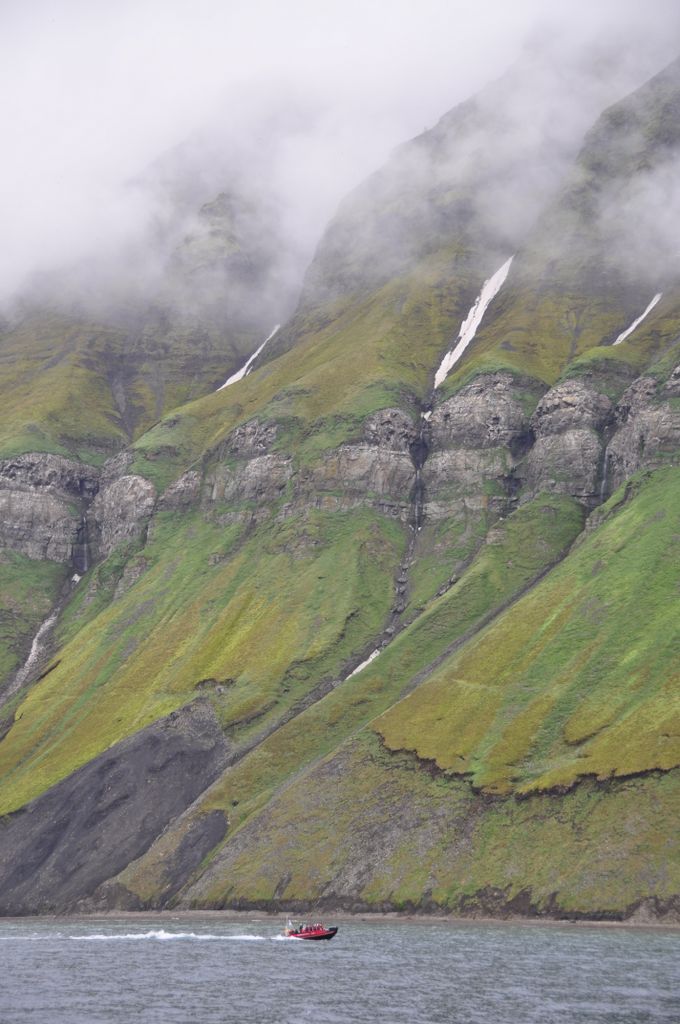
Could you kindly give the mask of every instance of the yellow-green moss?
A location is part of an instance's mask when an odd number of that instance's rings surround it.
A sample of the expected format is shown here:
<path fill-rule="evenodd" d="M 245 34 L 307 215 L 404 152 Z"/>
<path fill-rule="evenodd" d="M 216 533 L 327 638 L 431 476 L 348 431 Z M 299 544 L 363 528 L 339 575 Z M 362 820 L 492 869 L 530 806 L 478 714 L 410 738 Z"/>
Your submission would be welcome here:
<path fill-rule="evenodd" d="M 667 469 L 645 480 L 636 497 L 592 533 L 550 576 L 446 664 L 421 688 L 388 712 L 375 726 L 391 749 L 409 749 L 452 772 L 469 774 L 477 785 L 491 792 L 528 791 L 572 785 L 579 776 L 592 775 L 603 778 L 680 765 L 680 681 L 678 666 L 680 634 L 674 608 L 678 583 L 677 560 L 673 555 L 680 524 L 680 471 Z M 615 509 L 621 496 L 612 496 L 610 506 Z"/>

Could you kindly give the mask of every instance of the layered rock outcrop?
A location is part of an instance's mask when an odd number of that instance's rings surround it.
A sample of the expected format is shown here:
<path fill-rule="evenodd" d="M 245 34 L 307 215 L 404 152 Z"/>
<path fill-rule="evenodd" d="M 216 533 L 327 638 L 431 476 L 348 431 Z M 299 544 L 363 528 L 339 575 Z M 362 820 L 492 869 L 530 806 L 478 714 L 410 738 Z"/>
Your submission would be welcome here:
<path fill-rule="evenodd" d="M 256 419 L 239 426 L 216 451 L 216 460 L 203 478 L 201 488 L 204 507 L 209 509 L 216 504 L 229 506 L 226 518 L 244 519 L 257 518 L 271 514 L 271 506 L 280 501 L 293 474 L 292 457 L 270 451 L 279 435 L 279 425 L 274 422 L 263 422 Z M 190 483 L 184 476 L 177 483 L 185 492 Z"/>
<path fill-rule="evenodd" d="M 94 560 L 106 558 L 118 546 L 142 536 L 156 503 L 156 491 L 152 483 L 138 475 L 126 473 L 131 458 L 125 453 L 112 459 L 101 469 L 60 456 L 44 453 L 30 453 L 0 462 L 0 546 L 18 551 L 32 559 L 53 561 L 72 565 L 79 574 L 87 570 Z"/>
<path fill-rule="evenodd" d="M 351 508 L 363 503 L 407 520 L 416 473 L 412 451 L 418 435 L 412 419 L 399 409 L 390 408 L 371 415 L 364 423 L 361 440 L 343 445 L 328 452 L 314 464 L 298 466 L 290 455 L 271 450 L 279 434 L 278 424 L 252 421 L 238 428 L 217 453 L 219 461 L 205 475 L 202 490 L 204 506 L 208 509 L 215 503 L 235 507 L 233 517 L 257 519 L 273 513 L 275 505 L 281 515 L 289 515 L 303 507 L 332 508 Z M 188 486 L 186 478 L 180 478 L 176 485 L 183 493 Z"/>
<path fill-rule="evenodd" d="M 152 483 L 139 475 L 127 474 L 115 479 L 105 482 L 93 501 L 88 517 L 92 542 L 96 556 L 100 559 L 104 559 L 121 544 L 133 541 L 141 537 L 155 508 L 156 500 L 156 490 Z"/>
<path fill-rule="evenodd" d="M 641 469 L 654 469 L 670 462 L 678 463 L 680 456 L 680 410 L 676 406 L 680 391 L 680 366 L 675 368 L 667 383 L 663 387 L 652 377 L 640 377 L 624 392 L 615 410 L 616 429 L 606 451 L 606 493 L 611 493 L 634 473 Z"/>
<path fill-rule="evenodd" d="M 595 505 L 600 499 L 600 477 L 604 448 L 604 430 L 612 417 L 612 404 L 607 396 L 598 392 L 580 380 L 572 379 L 559 384 L 549 390 L 540 400 L 531 418 L 530 424 L 535 440 L 527 456 L 525 469 L 526 497 L 533 497 L 541 492 L 569 494 L 588 505 Z"/>
<path fill-rule="evenodd" d="M 478 512 L 491 507 L 500 512 L 506 509 L 516 490 L 514 471 L 531 441 L 529 421 L 517 394 L 521 383 L 509 373 L 482 374 L 434 409 L 429 424 L 430 454 L 422 469 L 425 494 L 425 517 L 436 520 L 470 511 Z M 536 382 L 527 382 L 526 386 L 535 390 L 541 386 Z"/>
<path fill-rule="evenodd" d="M 326 455 L 323 461 L 301 473 L 296 494 L 298 501 L 331 506 L 335 497 L 337 507 L 350 507 L 360 504 L 368 504 L 389 515 L 407 520 L 410 512 L 411 494 L 417 477 L 412 448 L 417 442 L 418 434 L 411 418 L 399 409 L 387 408 L 369 416 L 364 423 L 361 441 L 344 445 Z"/>
<path fill-rule="evenodd" d="M 41 453 L 31 453 L 0 461 L 0 546 L 18 551 L 32 559 L 68 563 L 73 560 L 74 551 L 79 544 L 84 512 L 98 490 L 100 473 L 97 468 L 56 455 Z"/>

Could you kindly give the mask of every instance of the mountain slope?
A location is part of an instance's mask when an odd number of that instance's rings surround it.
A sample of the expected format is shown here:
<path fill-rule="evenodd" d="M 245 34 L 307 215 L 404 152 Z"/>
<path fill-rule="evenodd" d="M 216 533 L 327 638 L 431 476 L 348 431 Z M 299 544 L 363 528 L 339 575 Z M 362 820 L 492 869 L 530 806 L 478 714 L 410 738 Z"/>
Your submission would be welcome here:
<path fill-rule="evenodd" d="M 577 132 L 560 125 L 574 98 L 554 90 L 528 135 L 519 115 L 536 86 L 536 67 L 519 68 L 411 143 L 347 200 L 319 246 L 295 314 L 266 347 L 253 372 L 229 387 L 183 402 L 207 386 L 212 357 L 170 348 L 162 372 L 183 387 L 156 424 L 147 411 L 126 426 L 97 360 L 78 342 L 56 364 L 93 372 L 101 391 L 72 419 L 56 385 L 37 411 L 39 450 L 27 450 L 22 420 L 0 466 L 0 495 L 6 509 L 0 537 L 12 568 L 36 561 L 56 597 L 55 617 L 23 674 L 11 662 L 1 709 L 0 907 L 5 913 L 101 906 L 297 906 L 312 899 L 335 905 L 627 917 L 643 906 L 665 915 L 678 910 L 670 823 L 677 801 L 678 736 L 675 620 L 680 354 L 677 273 L 632 285 L 627 261 L 601 262 L 616 238 L 611 223 L 591 212 L 602 196 L 633 194 L 677 158 L 678 65 L 601 115 L 575 158 Z M 204 723 L 208 768 L 126 852 L 106 848 L 121 813 L 132 830 L 145 811 L 126 769 L 151 736 L 191 764 L 197 741 L 193 721 Z M 55 837 L 50 817 L 73 804 L 86 779 L 98 779 L 111 801 Z M 34 847 L 48 852 L 31 863 L 36 895 L 12 874 L 13 852 Z M 80 848 L 97 849 L 96 870 L 71 884 L 65 867 Z M 17 597 L 27 624 L 51 610 L 23 593 Z M 586 82 L 577 105 L 582 119 L 603 95 Z M 465 350 L 438 388 L 434 377 L 446 353 Z M 125 399 L 144 391 L 148 363 L 141 362 Z M 616 233 L 633 228 L 638 207 L 621 207 Z M 612 883 L 612 842 L 625 864 Z M 156 770 L 142 759 L 139 784 Z M 630 146 L 630 124 L 646 125 Z M 31 638 L 24 623 L 15 653 Z M 181 375 L 182 358 L 198 376 Z"/>

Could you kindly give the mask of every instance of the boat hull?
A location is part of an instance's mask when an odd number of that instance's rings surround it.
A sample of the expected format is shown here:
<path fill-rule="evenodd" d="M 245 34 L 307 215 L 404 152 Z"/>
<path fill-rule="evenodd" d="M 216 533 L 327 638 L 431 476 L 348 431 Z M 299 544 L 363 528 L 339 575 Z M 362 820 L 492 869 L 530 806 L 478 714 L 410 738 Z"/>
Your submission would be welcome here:
<path fill-rule="evenodd" d="M 291 932 L 287 933 L 289 938 L 305 941 L 327 941 L 332 939 L 337 933 L 337 927 L 318 929 L 305 932 Z"/>

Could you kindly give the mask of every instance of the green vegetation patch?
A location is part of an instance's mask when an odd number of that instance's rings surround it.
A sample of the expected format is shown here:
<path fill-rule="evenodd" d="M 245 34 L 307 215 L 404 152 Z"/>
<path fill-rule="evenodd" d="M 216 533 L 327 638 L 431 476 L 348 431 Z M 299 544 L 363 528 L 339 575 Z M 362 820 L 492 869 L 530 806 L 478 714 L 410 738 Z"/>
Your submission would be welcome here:
<path fill-rule="evenodd" d="M 478 373 L 505 370 L 540 379 L 550 387 L 558 380 L 565 369 L 577 356 L 608 341 L 613 341 L 622 328 L 620 308 L 611 297 L 599 296 L 588 297 L 557 288 L 547 291 L 534 282 L 529 286 L 517 285 L 513 287 L 511 278 L 508 285 L 509 291 L 482 327 L 456 371 L 447 382 L 447 388 L 455 389 L 457 378 L 474 370 Z"/>
<path fill-rule="evenodd" d="M 7 680 L 24 662 L 30 650 L 32 640 L 42 622 L 47 618 L 56 602 L 68 572 L 68 567 L 52 562 L 31 560 L 27 556 L 11 550 L 3 550 L 0 554 L 0 681 Z"/>
<path fill-rule="evenodd" d="M 414 758 L 381 750 L 375 737 L 365 732 L 279 791 L 245 828 L 235 834 L 183 895 L 180 905 L 213 907 L 294 900 L 340 902 L 346 899 L 369 908 L 406 910 L 439 908 L 461 914 L 531 914 L 624 918 L 643 900 L 673 901 L 680 885 L 680 838 L 673 826 L 680 811 L 680 773 L 597 784 L 589 780 L 563 796 L 540 794 L 523 800 L 482 798 L 463 780 L 422 769 Z"/>
<path fill-rule="evenodd" d="M 213 390 L 239 358 L 240 345 L 252 346 L 252 339 L 233 332 L 209 332 L 158 323 L 137 334 L 80 317 L 45 312 L 28 315 L 18 326 L 0 333 L 0 391 L 4 397 L 0 413 L 0 457 L 39 450 L 79 458 L 96 465 L 151 427 L 166 412 Z"/>
<path fill-rule="evenodd" d="M 398 699 L 419 672 L 425 671 L 454 644 L 461 642 L 486 614 L 492 614 L 559 557 L 581 529 L 582 512 L 576 501 L 560 496 L 544 496 L 521 508 L 493 531 L 470 568 L 447 594 L 436 600 L 367 667 L 336 687 L 325 697 L 265 738 L 258 746 L 211 787 L 196 809 L 198 816 L 218 808 L 227 814 L 234 831 L 265 805 L 277 788 L 303 767 L 333 751 L 354 731 L 359 730 Z M 170 832 L 157 847 L 125 874 L 125 884 L 145 900 L 163 876 L 163 860 L 173 842 L 182 839 Z"/>
<path fill-rule="evenodd" d="M 680 472 L 665 470 L 643 477 L 633 498 L 621 506 L 621 491 L 605 507 L 613 512 L 539 585 L 433 675 L 422 687 L 388 712 L 376 725 L 389 748 L 411 750 L 447 771 L 469 776 L 476 786 L 492 793 L 525 792 L 571 786 L 580 776 L 593 775 L 600 779 L 658 769 L 667 770 L 680 764 L 680 719 L 679 678 L 680 629 L 675 612 L 678 586 L 677 546 L 680 528 Z"/>
<path fill-rule="evenodd" d="M 273 734 L 226 777 L 222 796 L 218 787 L 210 798 L 210 808 L 228 806 L 234 799 L 241 802 L 282 781 L 293 768 L 333 749 L 348 733 L 363 726 L 397 700 L 414 678 L 480 622 L 481 618 L 499 608 L 544 569 L 555 562 L 579 532 L 583 518 L 579 505 L 570 498 L 550 495 L 522 508 L 503 524 L 492 535 L 462 578 L 449 592 L 437 599 L 362 672 L 352 677 L 317 704 Z M 240 807 L 239 817 L 246 812 Z"/>
<path fill-rule="evenodd" d="M 344 661 L 382 627 L 392 601 L 392 574 L 403 553 L 404 537 L 401 526 L 370 511 L 351 513 L 312 513 L 248 531 L 240 524 L 224 529 L 195 514 L 160 513 L 145 548 L 132 559 L 145 559 L 141 576 L 121 593 L 115 580 L 125 579 L 114 554 L 115 571 L 107 575 L 106 563 L 81 582 L 77 602 L 86 624 L 76 631 L 77 609 L 65 617 L 58 665 L 26 695 L 15 723 L 0 747 L 0 772 L 3 776 L 2 811 L 13 810 L 112 744 L 201 694 L 211 699 L 224 726 L 237 738 L 265 727 L 326 676 L 332 678 Z M 99 586 L 106 590 L 106 605 L 99 604 Z M 90 619 L 90 602 L 101 610 Z"/>
<path fill-rule="evenodd" d="M 200 463 L 205 453 L 216 449 L 238 425 L 254 418 L 282 424 L 276 450 L 293 451 L 303 465 L 315 460 L 325 451 L 360 437 L 364 418 L 380 409 L 396 405 L 417 416 L 417 404 L 429 394 L 436 366 L 456 335 L 468 298 L 466 273 L 451 277 L 452 253 L 443 252 L 424 260 L 417 273 L 395 279 L 367 296 L 363 294 L 335 309 L 320 323 L 316 319 L 306 332 L 303 324 L 294 346 L 231 387 L 190 404 L 166 418 L 135 442 L 133 469 L 163 488 L 184 470 Z"/>

